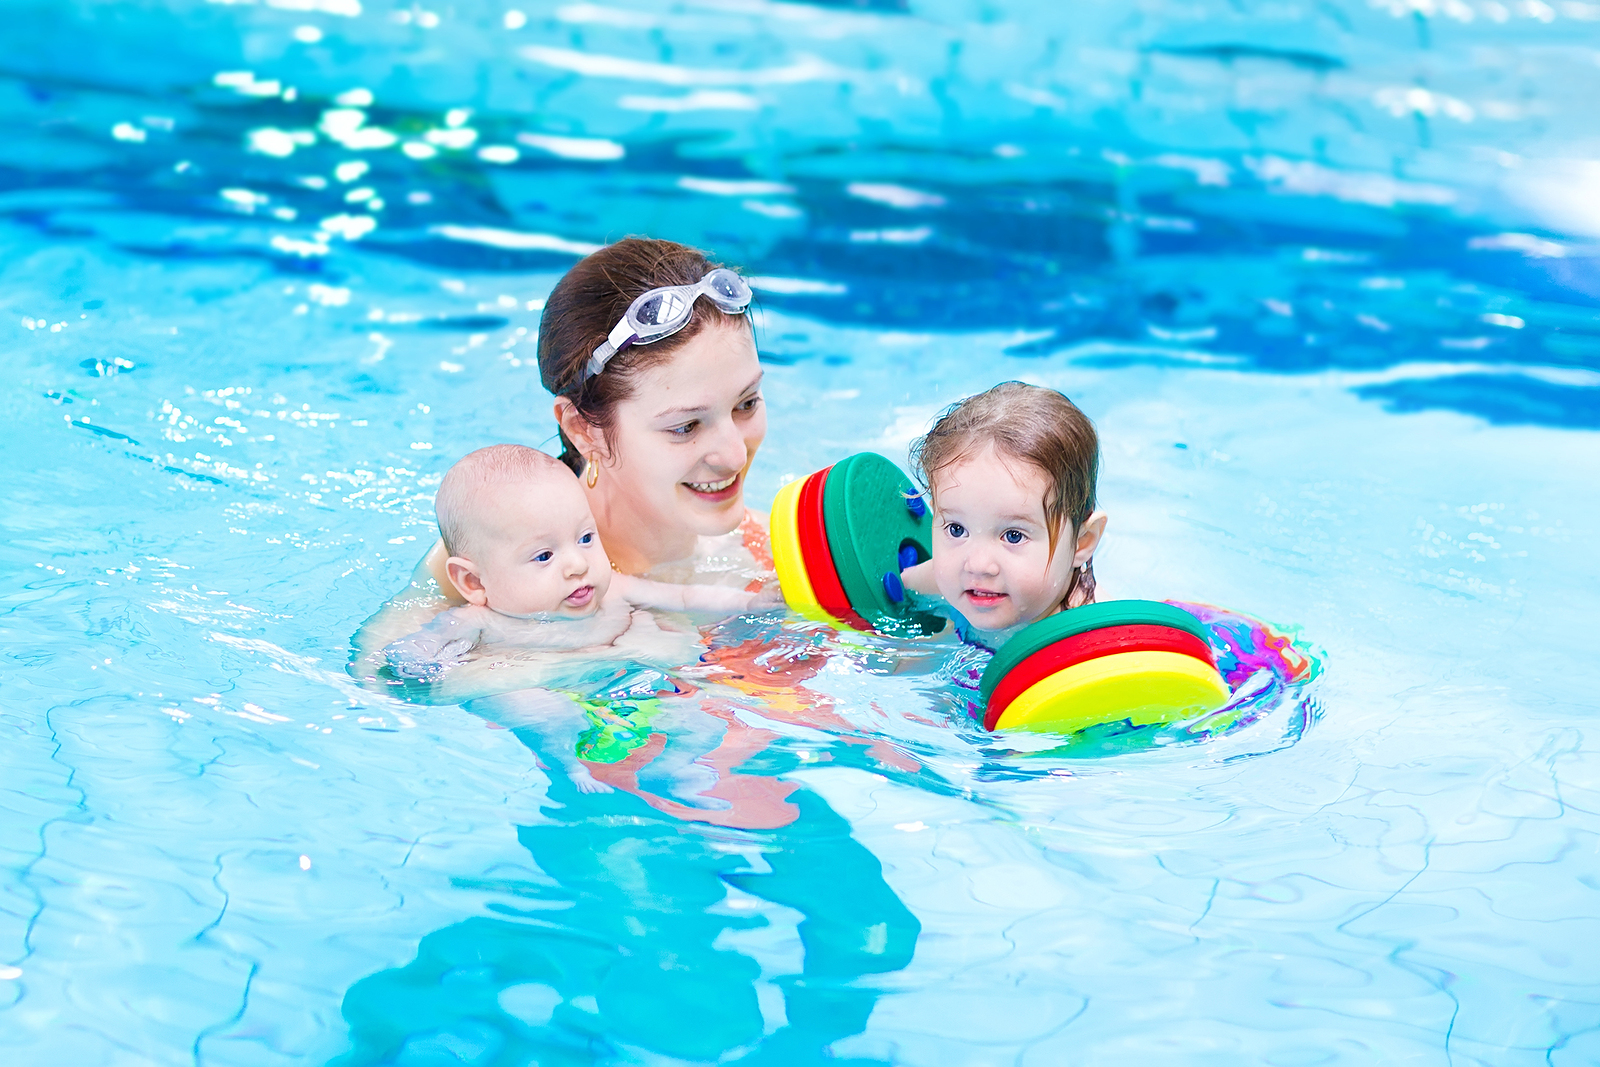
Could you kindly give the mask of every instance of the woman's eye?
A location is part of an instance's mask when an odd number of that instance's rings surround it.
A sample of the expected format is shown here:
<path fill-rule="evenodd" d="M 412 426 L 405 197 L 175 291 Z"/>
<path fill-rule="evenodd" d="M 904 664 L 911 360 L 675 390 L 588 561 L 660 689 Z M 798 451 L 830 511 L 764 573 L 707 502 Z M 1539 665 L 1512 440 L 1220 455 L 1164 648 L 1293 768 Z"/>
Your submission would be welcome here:
<path fill-rule="evenodd" d="M 959 523 L 951 522 L 946 524 L 946 533 L 953 538 L 959 538 L 965 536 L 967 530 Z"/>
<path fill-rule="evenodd" d="M 690 436 L 698 426 L 698 421 L 693 421 L 682 425 L 669 428 L 667 432 L 673 435 L 684 437 Z"/>
<path fill-rule="evenodd" d="M 736 407 L 735 411 L 743 413 L 751 411 L 760 403 L 761 399 L 760 395 L 756 395 L 745 400 Z"/>
<path fill-rule="evenodd" d="M 553 552 L 547 550 L 537 554 L 533 559 L 536 562 L 542 563 L 547 562 L 553 558 Z"/>
<path fill-rule="evenodd" d="M 1003 540 L 1008 544 L 1015 545 L 1021 544 L 1027 537 L 1021 530 L 1011 529 L 1004 532 L 1002 535 Z"/>

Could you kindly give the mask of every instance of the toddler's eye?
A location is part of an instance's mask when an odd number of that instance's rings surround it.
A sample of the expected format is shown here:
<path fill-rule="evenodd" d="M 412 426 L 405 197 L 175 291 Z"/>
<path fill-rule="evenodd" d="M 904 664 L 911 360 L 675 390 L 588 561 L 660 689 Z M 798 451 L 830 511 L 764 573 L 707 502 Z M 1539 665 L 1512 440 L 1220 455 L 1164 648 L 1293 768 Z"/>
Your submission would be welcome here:
<path fill-rule="evenodd" d="M 965 536 L 967 532 L 965 528 L 962 524 L 955 522 L 951 522 L 946 524 L 945 528 L 947 535 L 953 538 L 960 538 Z"/>
<path fill-rule="evenodd" d="M 1002 535 L 1003 540 L 1008 544 L 1015 545 L 1021 544 L 1027 537 L 1021 530 L 1011 529 L 1004 532 Z"/>
<path fill-rule="evenodd" d="M 547 562 L 553 558 L 553 551 L 546 550 L 537 554 L 533 559 L 536 562 L 542 563 Z"/>

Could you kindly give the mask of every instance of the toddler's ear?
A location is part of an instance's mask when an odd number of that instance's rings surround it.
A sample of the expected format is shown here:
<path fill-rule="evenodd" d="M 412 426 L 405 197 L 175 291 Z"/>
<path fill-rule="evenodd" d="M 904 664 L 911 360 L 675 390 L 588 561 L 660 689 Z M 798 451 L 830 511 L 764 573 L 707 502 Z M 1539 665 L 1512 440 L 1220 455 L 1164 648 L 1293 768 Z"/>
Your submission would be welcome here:
<path fill-rule="evenodd" d="M 1091 560 L 1104 534 L 1108 517 L 1104 511 L 1095 511 L 1080 527 L 1074 554 L 1073 567 L 1079 567 Z"/>
<path fill-rule="evenodd" d="M 486 605 L 487 593 L 480 576 L 477 565 L 465 557 L 451 556 L 446 562 L 446 573 L 461 597 L 471 604 L 478 606 Z"/>

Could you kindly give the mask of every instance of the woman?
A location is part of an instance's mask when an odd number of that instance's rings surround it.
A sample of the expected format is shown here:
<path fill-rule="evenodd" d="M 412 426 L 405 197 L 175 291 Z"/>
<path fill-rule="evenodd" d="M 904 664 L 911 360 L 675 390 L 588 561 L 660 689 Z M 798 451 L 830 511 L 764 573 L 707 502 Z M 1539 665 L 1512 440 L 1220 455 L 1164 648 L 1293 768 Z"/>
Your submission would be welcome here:
<path fill-rule="evenodd" d="M 748 317 L 749 290 L 739 276 L 712 263 L 699 251 L 673 242 L 627 238 L 583 259 L 562 278 L 548 297 L 540 326 L 538 357 L 543 386 L 552 394 L 564 460 L 583 480 L 605 549 L 617 571 L 671 581 L 764 580 L 772 577 L 764 527 L 744 506 L 745 477 L 766 432 L 761 369 Z M 441 544 L 429 555 L 430 572 L 441 578 Z M 687 300 L 693 288 L 710 279 L 709 291 Z M 655 336 L 638 336 L 639 328 L 662 331 Z M 623 343 L 620 350 L 607 339 L 615 333 Z"/>
<path fill-rule="evenodd" d="M 745 476 L 767 431 L 760 365 L 748 316 L 749 289 L 738 275 L 709 261 L 700 251 L 672 242 L 628 237 L 581 260 L 560 280 L 547 299 L 540 326 L 538 354 L 542 383 L 553 395 L 563 459 L 580 476 L 596 518 L 602 543 L 616 570 L 663 581 L 731 584 L 755 590 L 775 581 L 764 523 L 744 506 Z M 461 602 L 443 570 L 448 553 L 437 542 L 414 572 L 410 586 L 365 623 L 354 639 L 351 672 L 375 681 L 384 644 L 414 630 L 448 604 Z M 515 677 L 501 669 L 491 679 L 469 666 L 450 673 L 432 697 L 452 702 L 512 686 L 554 684 L 546 664 Z"/>
<path fill-rule="evenodd" d="M 593 793 L 553 769 L 545 821 L 518 833 L 557 895 L 577 903 L 537 928 L 496 918 L 473 919 L 429 935 L 414 964 L 362 980 L 345 998 L 353 1049 L 345 1063 L 386 1062 L 421 1034 L 451 1027 L 453 989 L 434 973 L 467 973 L 455 960 L 471 959 L 484 1004 L 500 1003 L 514 984 L 545 983 L 566 1003 L 586 1002 L 602 1021 L 583 1040 L 645 1049 L 679 1058 L 712 1059 L 733 1048 L 759 1046 L 750 1062 L 820 1061 L 833 1041 L 862 1030 L 878 995 L 861 979 L 905 967 L 921 927 L 882 878 L 880 864 L 820 798 L 768 774 L 739 772 L 778 736 L 746 725 L 735 702 L 711 691 L 651 696 L 659 731 L 641 714 L 640 746 L 618 762 L 595 765 L 595 778 L 612 792 Z M 690 248 L 665 241 L 627 239 L 583 259 L 557 284 L 546 304 L 538 345 L 541 378 L 554 397 L 564 459 L 584 482 L 605 548 L 618 570 L 666 581 L 765 583 L 773 580 L 764 527 L 743 505 L 744 478 L 766 431 L 760 375 L 743 282 Z M 804 956 L 799 972 L 774 979 L 784 994 L 786 1021 L 773 1029 L 756 1001 L 754 965 L 723 943 L 751 921 L 720 914 L 728 884 L 796 914 Z M 821 657 L 802 663 L 769 693 L 754 687 L 744 662 L 768 645 L 719 649 L 706 657 L 745 686 L 728 692 L 781 720 L 822 724 L 827 702 L 797 685 L 821 666 Z M 695 806 L 641 789 L 637 775 L 676 739 L 703 732 L 708 723 L 723 736 L 691 764 L 715 777 Z M 495 1027 L 493 1041 L 540 1058 L 569 1040 L 560 1010 L 532 1030 L 475 1007 L 470 1025 Z M 563 710 L 516 713 L 532 693 L 474 702 L 471 709 L 509 728 L 535 752 L 550 745 L 543 728 Z M 436 611 L 444 602 L 427 575 L 442 555 L 437 548 L 419 568 L 412 593 L 384 609 L 393 617 Z M 357 638 L 367 647 L 393 624 L 380 611 Z M 582 956 L 571 945 L 606 946 Z"/>

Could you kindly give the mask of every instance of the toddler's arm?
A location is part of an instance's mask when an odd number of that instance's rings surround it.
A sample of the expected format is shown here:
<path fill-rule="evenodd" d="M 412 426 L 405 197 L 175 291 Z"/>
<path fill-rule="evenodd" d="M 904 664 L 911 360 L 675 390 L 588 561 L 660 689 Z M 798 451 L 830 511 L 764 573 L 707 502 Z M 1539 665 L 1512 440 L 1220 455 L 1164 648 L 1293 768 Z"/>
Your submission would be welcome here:
<path fill-rule="evenodd" d="M 905 588 L 924 595 L 933 596 L 941 595 L 934 579 L 932 561 L 928 560 L 900 571 L 900 578 Z"/>
<path fill-rule="evenodd" d="M 428 681 L 465 661 L 467 654 L 482 640 L 483 626 L 475 611 L 468 608 L 453 608 L 442 612 L 416 632 L 393 642 L 382 650 L 394 674 L 404 678 Z"/>
<path fill-rule="evenodd" d="M 629 603 L 641 607 L 665 610 L 732 614 L 781 606 L 781 598 L 724 586 L 678 584 L 658 582 L 619 573 L 612 578 L 611 591 Z"/>

